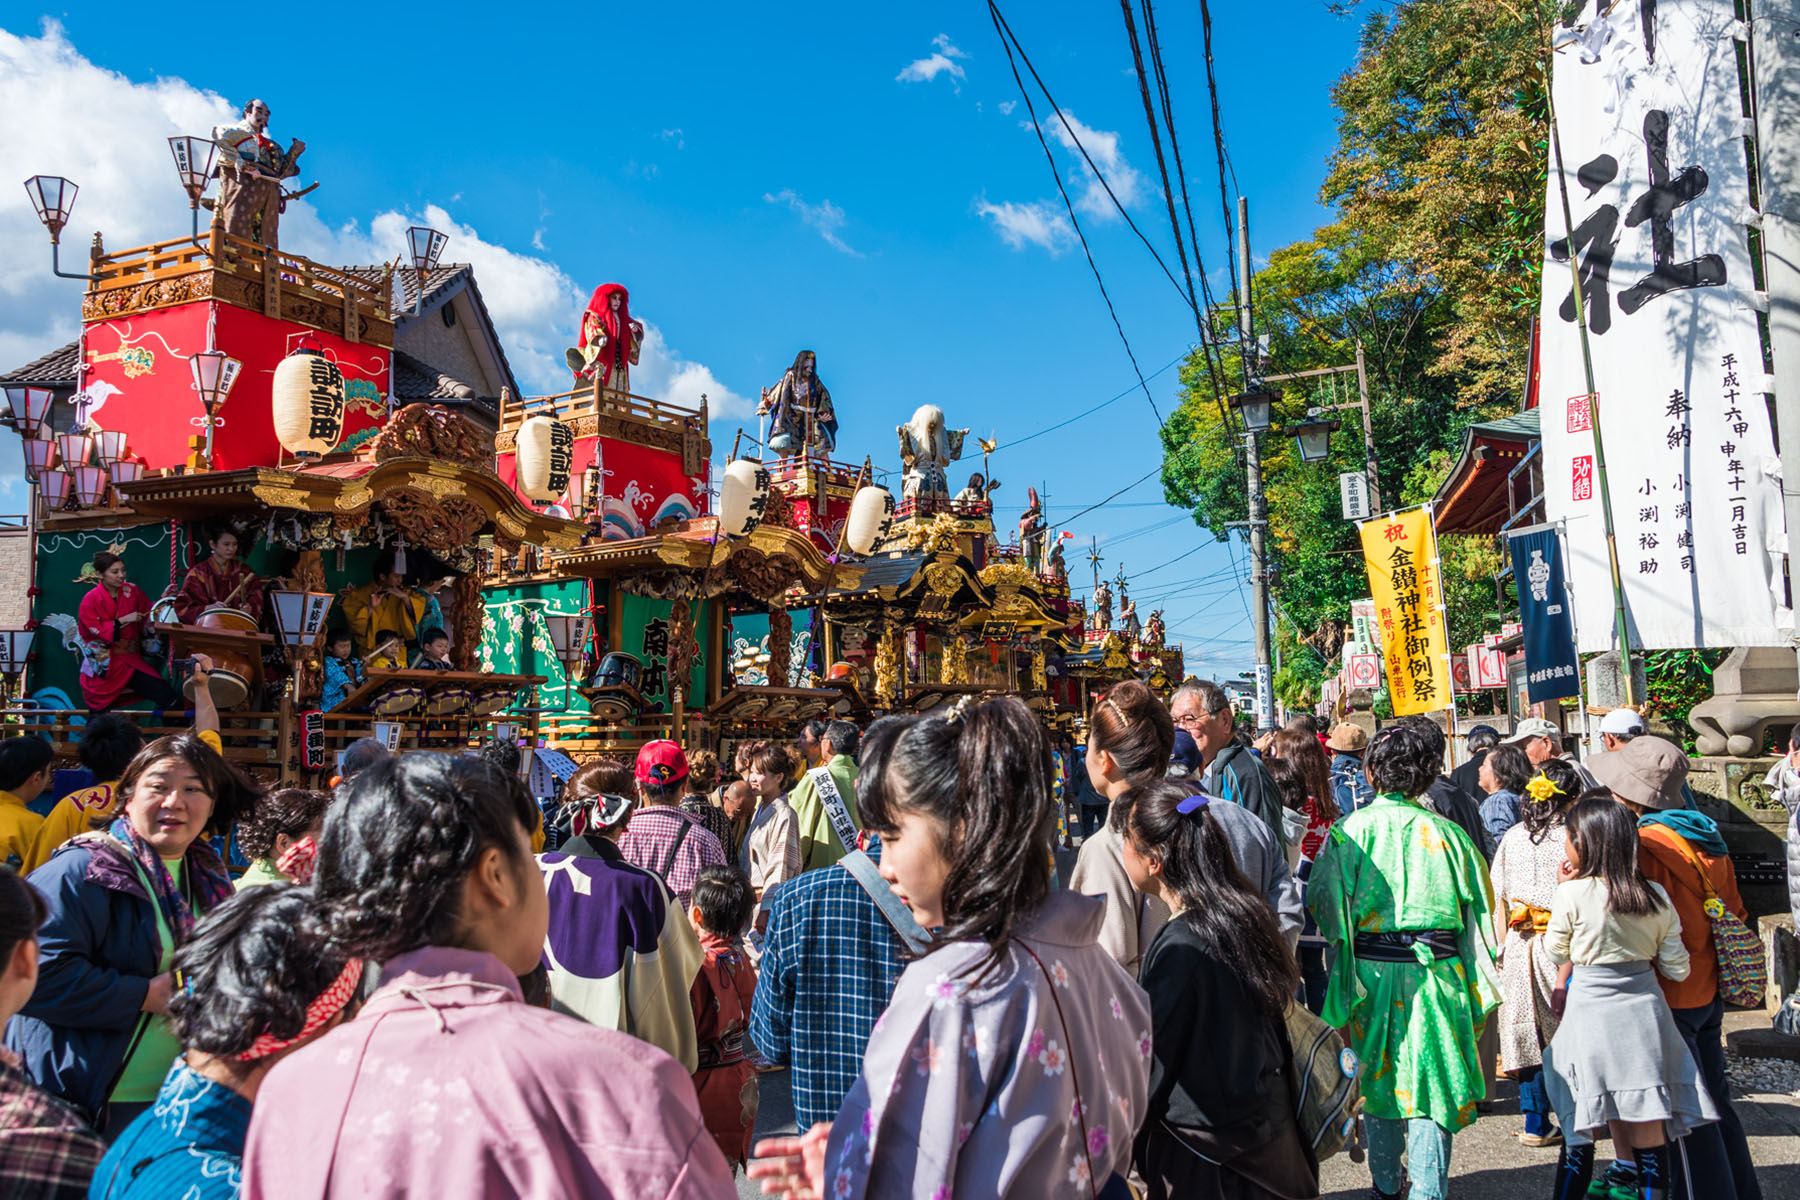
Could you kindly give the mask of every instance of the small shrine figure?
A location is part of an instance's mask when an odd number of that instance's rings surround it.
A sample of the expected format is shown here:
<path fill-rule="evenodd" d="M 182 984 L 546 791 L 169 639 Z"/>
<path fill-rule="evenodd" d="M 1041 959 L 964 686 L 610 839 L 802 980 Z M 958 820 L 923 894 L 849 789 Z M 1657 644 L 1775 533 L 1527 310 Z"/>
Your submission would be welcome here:
<path fill-rule="evenodd" d="M 305 142 L 293 138 L 285 152 L 265 134 L 271 111 L 261 99 L 252 99 L 244 108 L 240 122 L 214 128 L 213 139 L 220 151 L 219 166 L 220 192 L 217 200 L 225 233 L 271 247 L 278 247 L 279 220 L 287 198 L 280 187 L 283 180 L 299 175 L 298 159 L 306 147 Z"/>
<path fill-rule="evenodd" d="M 1148 621 L 1143 644 L 1155 648 L 1162 648 L 1165 643 L 1166 634 L 1163 610 L 1155 609 L 1151 614 Z"/>
<path fill-rule="evenodd" d="M 904 467 L 903 494 L 905 500 L 925 498 L 948 499 L 949 495 L 945 469 L 954 461 L 960 458 L 968 430 L 947 430 L 943 410 L 935 405 L 921 405 L 908 423 L 897 427 L 900 455 Z"/>
<path fill-rule="evenodd" d="M 1026 567 L 1034 573 L 1038 572 L 1042 564 L 1044 539 L 1047 527 L 1040 498 L 1035 488 L 1028 486 L 1028 505 L 1018 524 L 1019 539 Z"/>
<path fill-rule="evenodd" d="M 802 349 L 777 385 L 763 392 L 757 413 L 773 417 L 767 447 L 786 458 L 812 450 L 827 454 L 834 452 L 838 423 L 829 391 L 817 376 L 815 352 Z"/>
<path fill-rule="evenodd" d="M 1106 581 L 1102 580 L 1096 583 L 1092 598 L 1093 626 L 1094 631 L 1103 634 L 1112 628 L 1112 592 Z"/>
<path fill-rule="evenodd" d="M 209 542 L 211 553 L 190 568 L 172 603 L 182 624 L 194 625 L 205 610 L 218 606 L 240 609 L 259 619 L 264 607 L 264 582 L 238 558 L 240 543 L 237 533 L 228 527 L 217 532 Z"/>
<path fill-rule="evenodd" d="M 996 481 L 986 481 L 981 473 L 977 472 L 972 474 L 968 483 L 956 496 L 955 500 L 960 503 L 973 503 L 985 501 L 991 498 L 991 493 L 1001 485 Z"/>
<path fill-rule="evenodd" d="M 1136 602 L 1129 597 L 1125 584 L 1121 580 L 1119 601 L 1120 607 L 1120 625 L 1127 641 L 1132 642 L 1137 641 L 1141 633 L 1141 624 L 1137 611 Z"/>
<path fill-rule="evenodd" d="M 1051 552 L 1049 562 L 1049 571 L 1052 578 L 1058 583 L 1067 586 L 1067 574 L 1064 543 L 1062 539 L 1058 539 L 1055 543 Z"/>
<path fill-rule="evenodd" d="M 617 283 L 608 283 L 596 288 L 583 315 L 580 330 L 580 346 L 566 350 L 564 360 L 579 381 L 598 379 L 603 389 L 622 393 L 629 392 L 629 369 L 639 362 L 644 334 L 643 324 L 630 317 L 628 289 Z"/>

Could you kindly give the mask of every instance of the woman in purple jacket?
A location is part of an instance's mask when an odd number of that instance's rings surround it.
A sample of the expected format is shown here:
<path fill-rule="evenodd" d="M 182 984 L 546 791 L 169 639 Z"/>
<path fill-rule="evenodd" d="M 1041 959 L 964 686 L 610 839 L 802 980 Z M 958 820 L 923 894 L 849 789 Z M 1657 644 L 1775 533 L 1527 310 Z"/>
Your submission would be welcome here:
<path fill-rule="evenodd" d="M 357 776 L 327 815 L 313 884 L 334 944 L 380 965 L 382 984 L 355 1018 L 277 1063 L 260 1087 L 245 1155 L 245 1195 L 280 1198 L 560 1196 L 726 1200 L 735 1196 L 730 1169 L 703 1126 L 689 1072 L 663 1052 L 631 1037 L 521 1002 L 518 977 L 538 967 L 548 924 L 548 898 L 529 841 L 536 810 L 518 779 L 470 758 L 418 753 L 382 762 Z"/>

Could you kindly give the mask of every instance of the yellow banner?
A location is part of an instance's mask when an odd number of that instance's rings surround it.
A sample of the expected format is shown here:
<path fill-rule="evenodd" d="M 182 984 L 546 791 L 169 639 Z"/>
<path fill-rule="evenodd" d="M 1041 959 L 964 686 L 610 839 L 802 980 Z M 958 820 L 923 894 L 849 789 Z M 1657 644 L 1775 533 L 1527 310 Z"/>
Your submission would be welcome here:
<path fill-rule="evenodd" d="M 1442 590 L 1430 508 L 1425 507 L 1364 521 L 1359 527 L 1365 562 L 1375 604 L 1393 712 L 1398 716 L 1443 710 L 1452 706 L 1452 688 Z"/>

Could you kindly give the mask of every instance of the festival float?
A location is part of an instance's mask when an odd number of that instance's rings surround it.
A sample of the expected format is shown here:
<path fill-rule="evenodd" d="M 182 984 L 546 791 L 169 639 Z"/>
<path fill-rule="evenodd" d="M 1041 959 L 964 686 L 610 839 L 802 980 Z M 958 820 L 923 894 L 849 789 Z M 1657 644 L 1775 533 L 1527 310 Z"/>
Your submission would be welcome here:
<path fill-rule="evenodd" d="M 208 655 L 227 756 L 268 779 L 315 782 L 349 741 L 374 734 L 396 748 L 464 748 L 509 725 L 515 736 L 577 756 L 628 755 L 653 737 L 724 750 L 744 736 L 787 737 L 805 719 L 925 710 L 967 693 L 1020 693 L 1052 727 L 1069 728 L 1109 681 L 1139 674 L 1164 690 L 1181 677 L 1180 651 L 1161 646 L 1159 613 L 1141 635 L 1132 608 L 1119 631 L 1097 593 L 1095 619 L 1070 595 L 1063 532 L 1049 530 L 1036 497 L 1010 536 L 997 534 L 986 467 L 953 495 L 948 481 L 968 438 L 929 403 L 898 428 L 900 497 L 879 483 L 876 464 L 836 461 L 838 413 L 809 349 L 764 394 L 757 437 L 740 432 L 716 481 L 706 400 L 690 408 L 630 390 L 645 331 L 621 283 L 596 288 L 567 357 L 572 387 L 537 397 L 517 388 L 469 267 L 441 262 L 446 235 L 414 226 L 401 259 L 371 266 L 326 266 L 279 248 L 279 220 L 305 144 L 267 138 L 268 108 L 252 101 L 240 123 L 170 143 L 193 213 L 190 236 L 114 251 L 95 233 L 84 272 L 63 272 L 59 244 L 77 188 L 41 175 L 26 184 L 52 240 L 52 270 L 85 281 L 80 338 L 3 378 L 32 486 L 30 621 L 0 636 L 13 720 L 69 753 L 92 711 L 148 702 L 147 733 L 179 728 L 192 657 Z"/>

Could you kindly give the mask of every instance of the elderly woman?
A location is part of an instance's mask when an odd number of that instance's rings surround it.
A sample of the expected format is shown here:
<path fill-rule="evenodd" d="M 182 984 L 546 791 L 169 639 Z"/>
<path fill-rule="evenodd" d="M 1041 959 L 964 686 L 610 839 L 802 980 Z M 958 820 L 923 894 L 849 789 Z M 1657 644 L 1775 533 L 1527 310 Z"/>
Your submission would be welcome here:
<path fill-rule="evenodd" d="M 1375 1196 L 1395 1198 L 1407 1190 L 1401 1158 L 1406 1156 L 1414 1200 L 1443 1200 L 1447 1195 L 1452 1135 L 1472 1121 L 1485 1090 L 1477 1046 L 1479 1032 L 1496 1004 L 1488 871 L 1479 851 L 1459 824 L 1422 806 L 1420 799 L 1437 779 L 1442 758 L 1438 742 L 1416 726 L 1397 725 L 1381 730 L 1368 749 L 1365 768 L 1377 797 L 1331 829 L 1309 879 L 1309 906 L 1328 945 L 1334 948 L 1322 1018 L 1335 1027 L 1349 1027 L 1352 1042 L 1364 1065 L 1363 1095 Z"/>
<path fill-rule="evenodd" d="M 48 900 L 49 915 L 40 932 L 41 958 L 39 986 L 9 1029 L 8 1043 L 37 1082 L 84 1110 L 111 1137 L 154 1100 L 180 1047 L 166 1017 L 173 988 L 170 971 L 174 952 L 188 940 L 198 920 L 235 891 L 222 860 L 202 834 L 220 836 L 254 807 L 255 786 L 222 758 L 204 734 L 181 733 L 152 741 L 131 761 L 119 783 L 120 810 L 103 829 L 73 838 L 30 878 Z"/>
<path fill-rule="evenodd" d="M 1551 1106 L 1542 1075 L 1542 1055 L 1560 1021 L 1550 1002 L 1559 971 L 1546 952 L 1543 939 L 1566 848 L 1564 817 L 1581 793 L 1581 779 L 1571 764 L 1553 758 L 1534 775 L 1516 782 L 1523 795 L 1519 822 L 1504 832 L 1491 867 L 1494 896 L 1493 924 L 1500 951 L 1501 1008 L 1496 1016 L 1501 1072 L 1518 1081 L 1525 1125 L 1519 1139 L 1529 1147 L 1557 1146 L 1563 1138 L 1551 1119 Z M 1525 757 L 1515 746 L 1497 746 L 1488 753 L 1480 769 L 1512 772 L 1507 757 Z"/>

